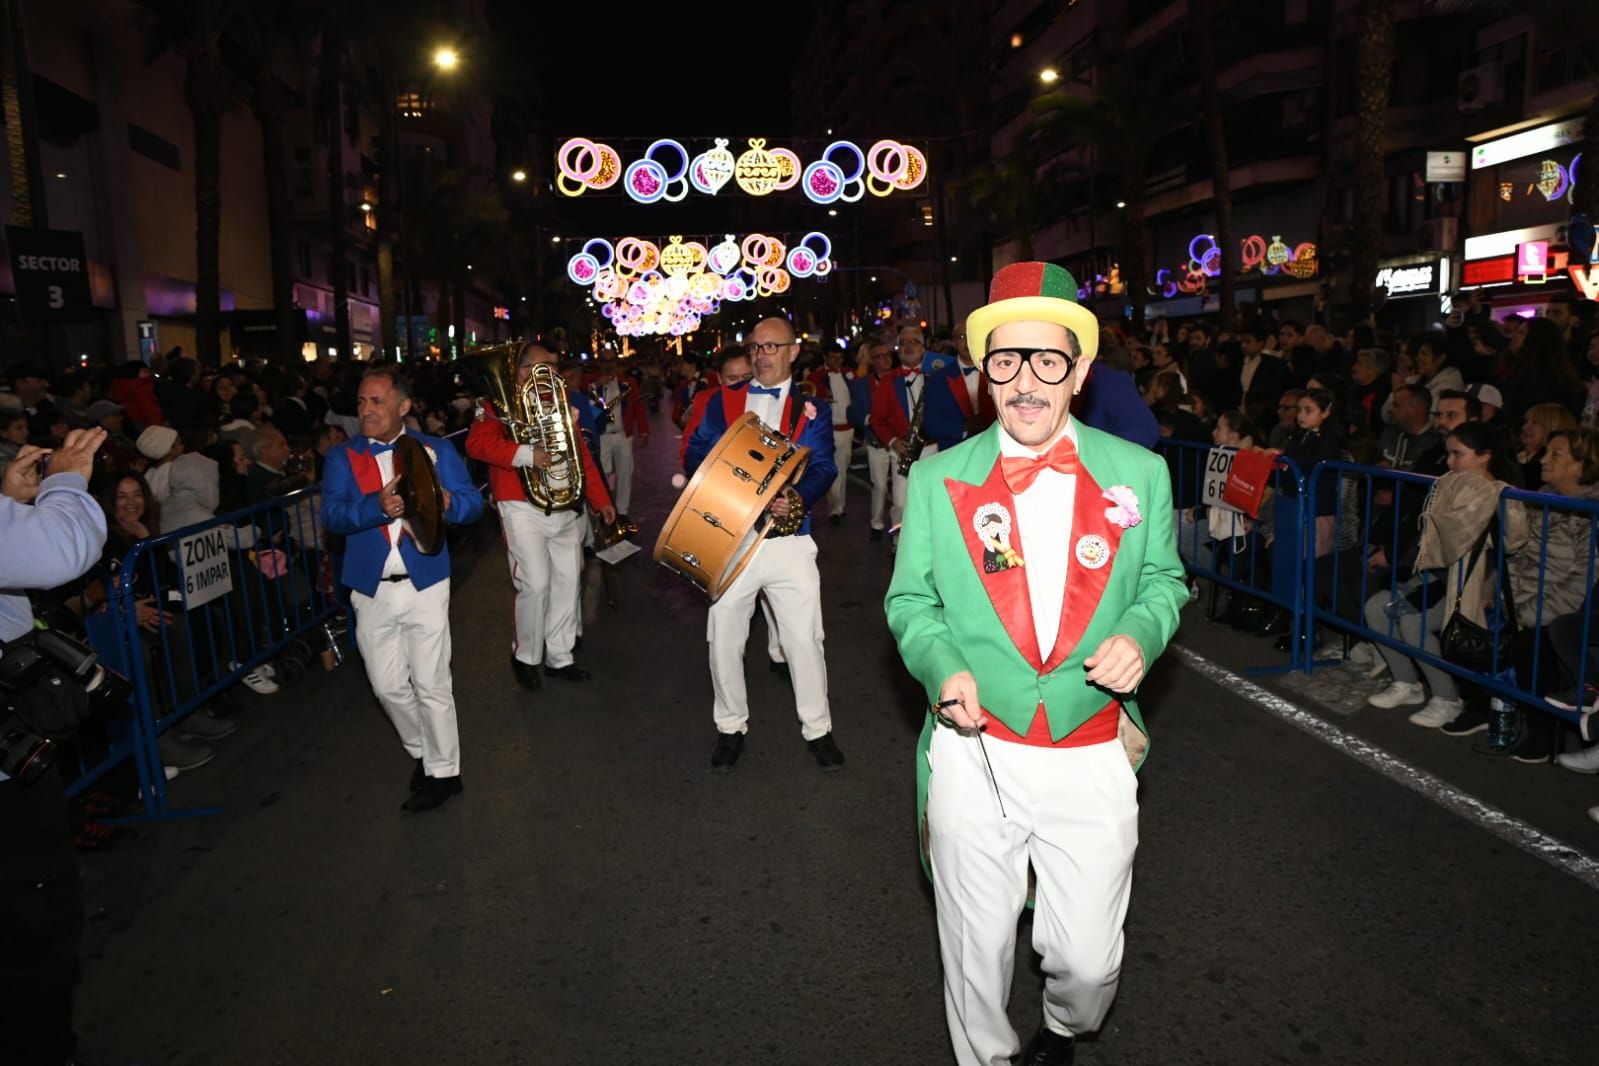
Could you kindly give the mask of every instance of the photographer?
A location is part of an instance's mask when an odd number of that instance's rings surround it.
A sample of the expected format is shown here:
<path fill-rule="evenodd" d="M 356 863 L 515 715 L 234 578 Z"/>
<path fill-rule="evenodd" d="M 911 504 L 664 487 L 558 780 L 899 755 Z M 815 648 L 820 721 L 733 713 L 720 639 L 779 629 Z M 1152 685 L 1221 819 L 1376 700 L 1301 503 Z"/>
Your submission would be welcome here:
<path fill-rule="evenodd" d="M 71 1009 L 83 912 L 63 780 L 53 767 L 26 784 L 0 774 L 0 997 L 8 1017 L 27 1021 L 7 1028 L 7 1061 L 20 1064 L 67 1063 L 77 1051 Z M 0 658 L 23 655 L 14 643 L 33 632 L 33 616 L 26 590 L 51 588 L 78 578 L 97 561 L 106 537 L 105 515 L 86 489 L 95 454 L 108 436 L 103 429 L 69 431 L 59 450 L 23 446 L 0 483 L 0 642 Z M 0 709 L 0 732 L 13 729 L 5 723 L 40 714 L 55 719 L 80 713 L 88 695 L 70 683 L 34 686 L 4 697 L 16 709 Z"/>

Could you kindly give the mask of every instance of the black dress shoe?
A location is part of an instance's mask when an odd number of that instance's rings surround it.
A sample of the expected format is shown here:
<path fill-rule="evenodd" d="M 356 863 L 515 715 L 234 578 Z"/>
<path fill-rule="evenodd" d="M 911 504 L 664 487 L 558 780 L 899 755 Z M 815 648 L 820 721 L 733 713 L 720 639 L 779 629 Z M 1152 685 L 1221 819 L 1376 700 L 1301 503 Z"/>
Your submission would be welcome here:
<path fill-rule="evenodd" d="M 409 792 L 414 794 L 422 789 L 427 779 L 423 767 L 423 761 L 420 757 L 414 760 L 414 767 L 409 784 Z"/>
<path fill-rule="evenodd" d="M 844 757 L 834 741 L 830 733 L 807 742 L 807 747 L 823 771 L 828 772 L 835 772 L 842 769 L 845 761 Z"/>
<path fill-rule="evenodd" d="M 459 794 L 463 791 L 459 774 L 445 778 L 425 777 L 420 788 L 409 797 L 402 805 L 402 811 L 416 813 L 436 808 L 442 805 L 452 796 Z"/>
<path fill-rule="evenodd" d="M 555 668 L 545 666 L 545 676 L 560 678 L 565 680 L 578 682 L 590 680 L 592 673 L 572 663 L 563 667 Z"/>
<path fill-rule="evenodd" d="M 740 756 L 744 741 L 744 735 L 740 733 L 719 733 L 717 742 L 711 758 L 712 769 L 719 772 L 730 772 Z"/>
<path fill-rule="evenodd" d="M 785 661 L 774 661 L 769 661 L 769 672 L 776 674 L 782 675 L 785 680 L 792 683 L 792 679 L 789 666 Z"/>
<path fill-rule="evenodd" d="M 1018 1066 L 1071 1066 L 1074 1059 L 1075 1043 L 1074 1038 L 1055 1033 L 1042 1025 L 1018 1061 Z"/>
<path fill-rule="evenodd" d="M 581 635 L 575 636 L 573 647 L 573 652 L 582 650 L 583 640 Z"/>
<path fill-rule="evenodd" d="M 538 666 L 521 662 L 513 657 L 512 662 L 513 673 L 519 685 L 530 691 L 536 691 L 541 689 L 542 683 Z"/>
<path fill-rule="evenodd" d="M 829 524 L 833 526 L 841 525 L 844 519 L 843 514 L 834 514 L 829 516 Z"/>
<path fill-rule="evenodd" d="M 872 541 L 879 541 L 883 539 L 884 531 L 879 528 L 871 528 L 869 535 L 869 539 Z"/>

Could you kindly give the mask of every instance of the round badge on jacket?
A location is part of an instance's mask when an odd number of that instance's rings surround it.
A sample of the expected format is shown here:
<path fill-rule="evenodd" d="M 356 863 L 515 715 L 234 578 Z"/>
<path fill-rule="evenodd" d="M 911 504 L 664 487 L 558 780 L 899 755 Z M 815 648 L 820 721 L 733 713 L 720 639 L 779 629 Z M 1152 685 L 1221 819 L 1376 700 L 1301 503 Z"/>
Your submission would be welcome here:
<path fill-rule="evenodd" d="M 1110 552 L 1108 542 L 1101 536 L 1092 534 L 1081 537 L 1075 546 L 1075 555 L 1078 563 L 1087 569 L 1099 569 L 1109 560 Z"/>

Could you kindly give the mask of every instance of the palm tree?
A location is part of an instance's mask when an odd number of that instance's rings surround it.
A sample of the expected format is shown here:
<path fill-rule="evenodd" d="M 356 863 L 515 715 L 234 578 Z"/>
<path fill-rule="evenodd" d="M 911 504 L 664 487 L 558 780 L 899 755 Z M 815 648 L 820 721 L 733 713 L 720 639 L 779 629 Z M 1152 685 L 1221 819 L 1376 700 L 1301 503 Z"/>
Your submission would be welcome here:
<path fill-rule="evenodd" d="M 467 283 L 474 277 L 495 277 L 508 271 L 507 255 L 514 254 L 504 237 L 510 216 L 497 194 L 470 191 L 464 171 L 452 170 L 442 172 L 422 195 L 409 201 L 419 205 L 419 216 L 409 233 L 417 239 L 416 262 L 431 264 L 440 295 L 439 321 L 453 325 L 455 338 L 452 355 L 458 357 L 466 351 L 465 298 Z"/>
<path fill-rule="evenodd" d="M 316 101 L 317 118 L 327 150 L 328 233 L 330 248 L 330 279 L 333 289 L 335 317 L 335 344 L 342 356 L 351 353 L 351 335 L 348 282 L 348 206 L 345 176 L 345 149 L 348 142 L 345 89 L 346 62 L 350 39 L 348 18 L 352 5 L 342 0 L 332 0 L 322 10 Z"/>
<path fill-rule="evenodd" d="M 1383 232 L 1385 139 L 1394 63 L 1396 58 L 1392 0 L 1360 0 L 1358 11 L 1358 35 L 1356 43 L 1356 153 L 1355 166 L 1356 206 L 1351 261 L 1350 298 L 1354 321 L 1364 322 L 1374 310 L 1372 279 L 1378 274 Z"/>
<path fill-rule="evenodd" d="M 221 117 L 234 100 L 234 88 L 222 54 L 222 43 L 240 8 L 236 0 L 139 0 L 138 20 L 142 29 L 147 64 L 170 52 L 185 60 L 184 94 L 192 115 L 195 159 L 196 267 L 196 346 L 201 365 L 218 366 L 221 357 L 220 338 L 220 179 Z"/>
<path fill-rule="evenodd" d="M 284 65 L 291 61 L 304 36 L 295 30 L 304 24 L 306 10 L 293 0 L 284 0 L 280 3 L 250 7 L 238 27 L 238 42 L 246 57 L 246 79 L 249 85 L 249 104 L 260 126 L 265 184 L 277 359 L 286 368 L 300 363 L 291 248 L 291 211 L 287 185 L 284 121 L 295 96 L 280 74 Z"/>
<path fill-rule="evenodd" d="M 1223 111 L 1214 46 L 1214 31 L 1215 0 L 1191 0 L 1189 9 L 1195 59 L 1199 74 L 1200 104 L 1205 116 L 1205 132 L 1208 162 L 1212 177 L 1217 243 L 1220 251 L 1219 302 L 1221 329 L 1232 330 L 1236 316 L 1236 304 L 1234 268 L 1237 245 L 1234 238 L 1233 205 Z"/>
<path fill-rule="evenodd" d="M 1110 170 L 1120 174 L 1124 204 L 1121 256 L 1121 272 L 1132 309 L 1132 329 L 1142 331 L 1147 291 L 1149 230 L 1146 219 L 1147 181 L 1152 151 L 1157 142 L 1182 120 L 1169 92 L 1162 91 L 1142 68 L 1133 68 L 1112 57 L 1100 63 L 1093 93 L 1089 97 L 1061 89 L 1051 92 L 1034 101 L 1032 135 L 1041 151 L 1047 155 L 1085 144 L 1094 146 Z"/>

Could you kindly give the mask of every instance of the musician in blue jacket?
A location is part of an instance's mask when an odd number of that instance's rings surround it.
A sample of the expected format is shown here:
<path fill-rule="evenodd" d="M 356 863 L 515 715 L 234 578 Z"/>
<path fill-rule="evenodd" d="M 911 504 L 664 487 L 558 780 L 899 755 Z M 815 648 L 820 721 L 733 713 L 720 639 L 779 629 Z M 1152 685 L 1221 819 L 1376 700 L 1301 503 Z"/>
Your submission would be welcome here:
<path fill-rule="evenodd" d="M 841 769 L 845 760 L 834 741 L 828 699 L 816 544 L 810 535 L 809 513 L 825 496 L 837 473 L 830 413 L 799 395 L 790 370 L 799 345 L 790 321 L 771 317 L 757 324 L 746 343 L 756 375 L 750 383 L 723 387 L 712 394 L 685 450 L 685 473 L 691 478 L 730 425 L 748 411 L 812 451 L 806 471 L 768 508 L 769 516 L 785 517 L 798 507 L 807 515 L 796 532 L 787 536 L 768 535 L 746 568 L 710 609 L 707 632 L 714 697 L 714 719 L 718 736 L 711 763 L 714 770 L 730 772 L 741 753 L 749 715 L 744 673 L 744 651 L 756 598 L 764 593 L 777 624 L 779 640 L 788 660 L 802 736 L 820 767 L 827 772 Z"/>
<path fill-rule="evenodd" d="M 450 668 L 450 560 L 447 546 L 432 556 L 421 553 L 401 516 L 404 509 L 394 468 L 394 443 L 406 432 L 404 420 L 411 407 L 409 383 L 396 368 L 373 367 L 361 378 L 356 407 L 361 435 L 327 452 L 323 498 L 323 523 L 328 532 L 347 536 L 341 581 L 349 587 L 356 616 L 356 636 L 371 685 L 415 764 L 403 811 L 418 812 L 435 808 L 461 791 L 458 732 Z M 455 448 L 447 441 L 413 432 L 434 461 L 443 490 L 446 521 L 454 525 L 475 522 L 481 515 L 484 503 Z"/>

